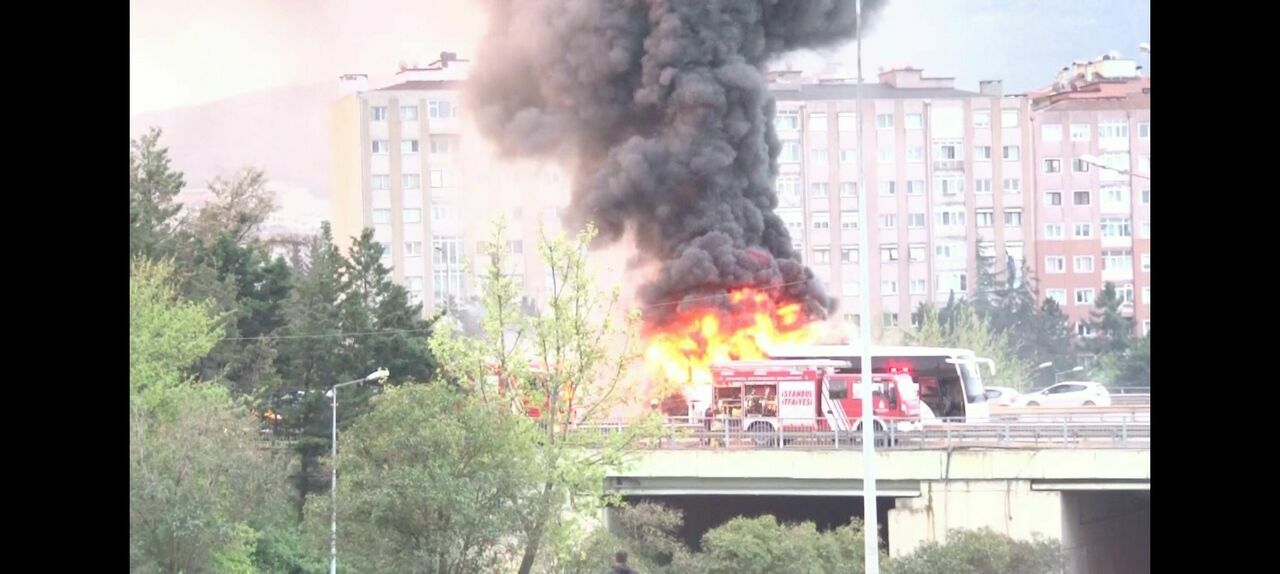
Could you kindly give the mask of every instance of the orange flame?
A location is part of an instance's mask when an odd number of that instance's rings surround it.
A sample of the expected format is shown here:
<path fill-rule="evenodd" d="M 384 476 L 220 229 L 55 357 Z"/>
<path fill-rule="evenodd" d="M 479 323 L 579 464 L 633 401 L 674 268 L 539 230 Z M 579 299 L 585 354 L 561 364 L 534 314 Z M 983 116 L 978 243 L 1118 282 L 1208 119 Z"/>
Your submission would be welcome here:
<path fill-rule="evenodd" d="M 681 312 L 674 320 L 654 329 L 647 343 L 645 360 L 650 376 L 665 384 L 681 389 L 687 397 L 710 395 L 709 389 L 712 381 L 710 368 L 713 363 L 730 360 L 751 360 L 768 358 L 763 349 L 773 345 L 810 344 L 818 338 L 818 323 L 810 322 L 799 303 L 776 303 L 766 292 L 748 287 L 730 291 L 727 296 L 732 309 L 695 309 Z"/>

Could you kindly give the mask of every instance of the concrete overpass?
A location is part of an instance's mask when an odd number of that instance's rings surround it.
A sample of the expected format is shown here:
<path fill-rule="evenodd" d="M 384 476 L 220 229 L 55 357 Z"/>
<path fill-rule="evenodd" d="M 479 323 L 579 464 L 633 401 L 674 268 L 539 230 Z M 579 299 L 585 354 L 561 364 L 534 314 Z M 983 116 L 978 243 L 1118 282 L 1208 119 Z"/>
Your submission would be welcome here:
<path fill-rule="evenodd" d="M 892 555 L 908 553 L 927 540 L 944 540 L 947 529 L 988 527 L 1023 540 L 1037 534 L 1060 540 L 1068 554 L 1071 572 L 1149 572 L 1149 524 L 1150 448 L 1075 448 L 888 450 L 877 453 L 877 494 L 887 506 L 887 541 Z M 863 462 L 860 450 L 747 449 L 646 450 L 627 468 L 607 478 L 607 489 L 629 497 L 707 497 L 731 495 L 818 496 L 862 497 Z"/>

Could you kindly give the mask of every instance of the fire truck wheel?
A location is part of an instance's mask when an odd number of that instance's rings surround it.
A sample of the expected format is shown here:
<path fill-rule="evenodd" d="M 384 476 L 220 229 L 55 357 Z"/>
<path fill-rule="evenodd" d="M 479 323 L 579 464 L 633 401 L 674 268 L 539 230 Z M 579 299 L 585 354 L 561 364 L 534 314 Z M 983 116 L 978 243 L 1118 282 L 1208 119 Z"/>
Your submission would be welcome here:
<path fill-rule="evenodd" d="M 768 423 L 762 422 L 757 422 L 750 424 L 747 430 L 753 436 L 753 440 L 757 446 L 774 446 L 776 438 L 774 430 Z"/>

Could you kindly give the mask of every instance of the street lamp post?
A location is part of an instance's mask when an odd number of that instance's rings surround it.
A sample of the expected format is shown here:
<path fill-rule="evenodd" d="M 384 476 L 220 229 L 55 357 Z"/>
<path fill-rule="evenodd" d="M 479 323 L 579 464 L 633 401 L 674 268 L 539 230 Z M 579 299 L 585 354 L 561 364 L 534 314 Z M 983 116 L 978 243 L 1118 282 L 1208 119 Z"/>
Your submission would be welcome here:
<path fill-rule="evenodd" d="M 366 377 L 334 385 L 329 392 L 332 408 L 331 443 L 331 525 L 330 574 L 336 574 L 336 542 L 337 538 L 336 531 L 336 481 L 337 473 L 336 469 L 337 461 L 337 388 L 367 382 L 381 382 L 389 376 L 389 372 L 384 367 L 366 376 Z"/>
<path fill-rule="evenodd" d="M 1055 385 L 1060 381 L 1060 376 L 1068 374 L 1078 372 L 1082 372 L 1085 368 L 1082 366 L 1076 366 L 1071 369 L 1061 372 L 1055 373 L 1054 380 Z"/>
<path fill-rule="evenodd" d="M 861 381 L 862 427 L 864 522 L 864 574 L 879 574 L 877 494 L 874 448 L 874 424 L 872 380 L 871 307 L 870 303 L 871 291 L 869 264 L 869 205 L 864 173 L 863 156 L 863 141 L 864 111 L 861 106 L 862 70 L 861 20 L 862 10 L 862 0 L 855 0 L 855 33 L 857 45 L 857 75 L 855 91 L 858 174 L 859 235 L 860 271 L 860 340 L 861 354 L 860 373 Z"/>

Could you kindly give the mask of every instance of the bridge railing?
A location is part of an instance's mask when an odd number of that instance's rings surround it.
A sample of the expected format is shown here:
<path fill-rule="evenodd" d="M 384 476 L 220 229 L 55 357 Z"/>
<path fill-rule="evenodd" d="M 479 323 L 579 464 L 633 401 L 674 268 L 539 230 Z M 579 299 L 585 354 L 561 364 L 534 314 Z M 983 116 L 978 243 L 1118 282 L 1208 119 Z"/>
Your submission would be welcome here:
<path fill-rule="evenodd" d="M 980 448 L 985 447 L 1018 448 L 1074 447 L 1095 448 L 1126 448 L 1150 445 L 1150 422 L 1122 418 L 1111 421 L 1037 421 L 999 420 L 994 417 L 990 420 L 980 422 L 942 419 L 928 422 L 878 419 L 874 435 L 878 449 Z M 832 428 L 825 419 L 768 419 L 717 417 L 711 419 L 670 417 L 662 436 L 648 441 L 644 446 L 651 449 L 852 449 L 861 447 L 862 433 L 856 422 L 843 428 Z M 588 434 L 578 437 L 590 443 L 592 436 L 623 430 L 627 423 L 610 422 L 579 425 L 574 432 Z"/>

